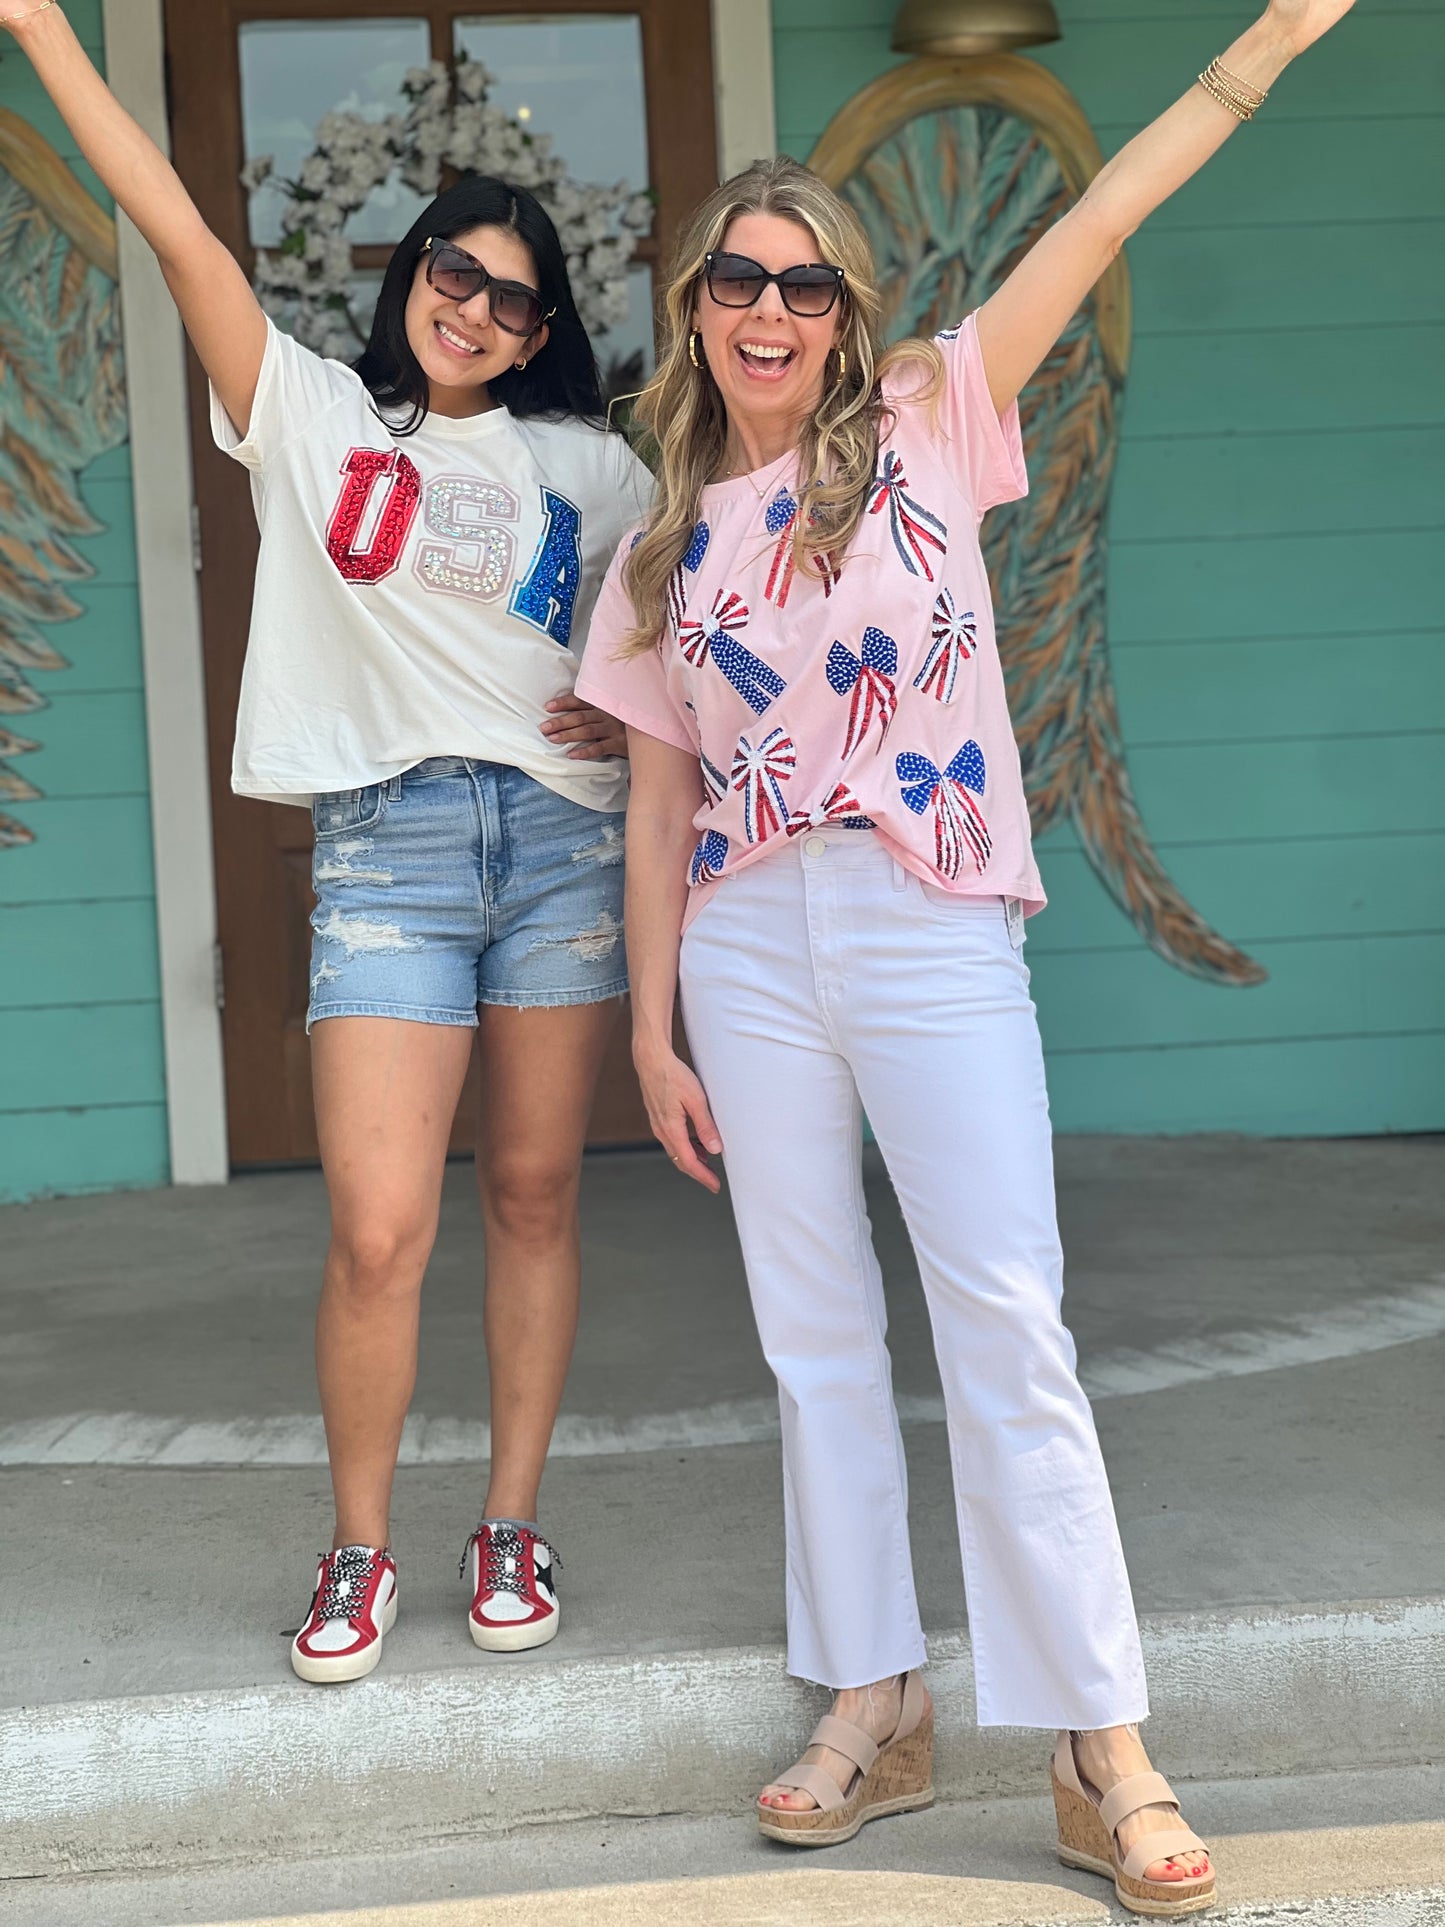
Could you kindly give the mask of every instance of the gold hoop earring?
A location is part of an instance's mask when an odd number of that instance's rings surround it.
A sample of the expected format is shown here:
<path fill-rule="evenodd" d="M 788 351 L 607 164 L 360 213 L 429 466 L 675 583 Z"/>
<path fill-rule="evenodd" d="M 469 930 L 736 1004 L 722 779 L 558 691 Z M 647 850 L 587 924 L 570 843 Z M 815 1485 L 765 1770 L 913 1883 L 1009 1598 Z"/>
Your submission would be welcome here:
<path fill-rule="evenodd" d="M 846 352 L 840 344 L 837 351 L 838 365 L 838 373 L 840 381 L 846 376 L 847 370 Z"/>
<path fill-rule="evenodd" d="M 514 363 L 515 368 L 519 371 L 525 370 L 528 364 L 528 357 L 523 356 Z"/>
<path fill-rule="evenodd" d="M 699 357 L 697 350 L 697 345 L 700 339 L 700 331 L 695 329 L 690 334 L 688 340 L 688 354 L 693 366 L 700 369 L 705 365 Z"/>

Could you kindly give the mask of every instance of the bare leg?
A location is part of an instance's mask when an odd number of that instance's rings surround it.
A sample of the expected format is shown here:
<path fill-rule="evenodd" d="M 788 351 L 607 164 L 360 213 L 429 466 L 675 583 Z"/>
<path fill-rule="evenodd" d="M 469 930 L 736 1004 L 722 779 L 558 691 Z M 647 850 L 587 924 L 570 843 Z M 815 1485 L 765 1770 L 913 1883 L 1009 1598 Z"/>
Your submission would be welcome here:
<path fill-rule="evenodd" d="M 489 1517 L 535 1518 L 539 1485 L 572 1353 L 578 1314 L 580 1279 L 579 1185 L 582 1147 L 601 1062 L 620 1005 L 608 1003 L 525 1010 L 481 1006 L 482 1100 L 476 1164 L 486 1239 L 485 1329 L 491 1397 L 492 1459 L 484 1512 Z"/>
<path fill-rule="evenodd" d="M 421 1282 L 435 1237 L 440 1190 L 450 1129 L 472 1046 L 471 1029 L 373 1017 L 336 1017 L 318 1022 L 310 1039 L 318 1132 L 332 1215 L 332 1231 L 317 1322 L 317 1367 L 336 1509 L 334 1544 L 388 1544 L 390 1497 L 402 1427 L 414 1387 Z"/>

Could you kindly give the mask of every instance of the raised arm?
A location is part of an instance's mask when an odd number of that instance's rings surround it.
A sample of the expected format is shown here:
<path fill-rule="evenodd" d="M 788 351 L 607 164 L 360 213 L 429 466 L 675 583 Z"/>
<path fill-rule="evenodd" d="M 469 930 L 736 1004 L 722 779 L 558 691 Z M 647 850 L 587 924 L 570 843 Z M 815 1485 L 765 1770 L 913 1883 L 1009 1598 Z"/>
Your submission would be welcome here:
<path fill-rule="evenodd" d="M 716 1193 L 720 1180 L 699 1155 L 692 1133 L 714 1155 L 723 1148 L 699 1079 L 673 1048 L 673 1022 L 681 931 L 687 891 L 687 864 L 696 835 L 692 820 L 703 798 L 697 757 L 630 727 L 628 733 L 632 772 L 627 824 L 626 941 L 633 1010 L 633 1055 L 651 1127 L 678 1169 Z"/>
<path fill-rule="evenodd" d="M 1197 82 L 1172 107 L 1133 138 L 1103 167 L 1075 206 L 1040 239 L 978 313 L 979 341 L 992 398 L 1000 414 L 1016 398 L 1054 344 L 1085 297 L 1145 218 L 1196 173 L 1241 124 L 1236 113 Z M 1244 101 L 1270 89 L 1289 63 L 1341 19 L 1355 0 L 1272 0 L 1264 15 L 1218 56 L 1223 67 L 1246 87 L 1236 90 Z"/>
<path fill-rule="evenodd" d="M 247 429 L 265 347 L 266 320 L 240 265 L 207 226 L 168 160 L 115 98 L 93 66 L 58 4 L 38 7 L 35 0 L 0 0 L 0 21 L 27 52 L 40 79 L 90 165 L 154 251 L 188 333 L 230 419 L 244 435 Z"/>

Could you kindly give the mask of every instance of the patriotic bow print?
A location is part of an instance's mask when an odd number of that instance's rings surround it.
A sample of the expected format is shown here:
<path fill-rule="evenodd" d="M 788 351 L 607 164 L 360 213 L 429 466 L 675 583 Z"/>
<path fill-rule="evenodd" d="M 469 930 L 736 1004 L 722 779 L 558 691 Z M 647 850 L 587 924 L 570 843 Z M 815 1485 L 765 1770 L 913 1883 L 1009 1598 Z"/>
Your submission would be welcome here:
<path fill-rule="evenodd" d="M 862 813 L 860 806 L 847 784 L 839 782 L 822 804 L 809 811 L 798 811 L 788 818 L 785 831 L 790 838 L 809 830 L 833 826 L 857 829 L 871 829 L 876 827 L 873 820 Z"/>
<path fill-rule="evenodd" d="M 683 654 L 689 663 L 698 668 L 704 664 L 720 636 L 745 627 L 749 618 L 748 607 L 736 592 L 725 593 L 720 590 L 714 599 L 711 610 L 700 618 L 689 618 L 680 625 L 679 641 Z"/>
<path fill-rule="evenodd" d="M 884 456 L 881 472 L 875 478 L 869 512 L 876 515 L 887 509 L 896 550 L 910 574 L 921 573 L 930 581 L 934 580 L 926 550 L 930 547 L 942 554 L 946 552 L 947 525 L 907 494 L 907 480 L 900 455 L 894 450 Z"/>
<path fill-rule="evenodd" d="M 727 776 L 710 760 L 705 751 L 699 748 L 699 757 L 705 790 L 714 806 L 726 795 L 729 786 Z"/>
<path fill-rule="evenodd" d="M 777 538 L 764 592 L 766 600 L 775 602 L 778 608 L 784 608 L 796 570 L 793 542 L 794 527 L 798 511 L 798 502 L 784 484 L 768 505 L 764 519 L 767 532 Z M 826 597 L 830 595 L 841 574 L 831 555 L 824 553 L 817 558 L 818 576 Z"/>
<path fill-rule="evenodd" d="M 950 591 L 945 587 L 936 598 L 931 621 L 931 645 L 922 669 L 912 685 L 931 694 L 942 704 L 952 702 L 958 665 L 972 656 L 976 641 L 976 619 L 973 611 L 958 612 Z"/>
<path fill-rule="evenodd" d="M 832 689 L 841 696 L 851 693 L 849 717 L 842 757 L 846 760 L 864 740 L 876 717 L 880 725 L 880 745 L 894 716 L 897 700 L 894 680 L 899 662 L 896 642 L 874 626 L 866 627 L 858 657 L 837 640 L 831 645 L 825 670 Z"/>
<path fill-rule="evenodd" d="M 743 797 L 745 835 L 749 843 L 762 843 L 787 820 L 788 810 L 781 786 L 792 777 L 797 761 L 796 748 L 792 738 L 780 727 L 772 729 L 755 747 L 745 734 L 739 738 L 732 767 L 731 784 Z"/>
<path fill-rule="evenodd" d="M 774 552 L 765 588 L 765 598 L 781 608 L 785 605 L 795 570 L 792 533 L 798 509 L 796 500 L 784 484 L 769 503 L 765 515 L 765 526 L 769 534 L 777 538 Z"/>
<path fill-rule="evenodd" d="M 722 872 L 729 850 L 729 839 L 721 832 L 710 830 L 701 835 L 692 857 L 689 880 L 692 887 L 715 880 Z"/>
<path fill-rule="evenodd" d="M 925 755 L 912 751 L 898 754 L 895 766 L 905 805 L 920 817 L 931 810 L 934 822 L 936 865 L 940 874 L 952 879 L 960 875 L 965 850 L 972 856 L 977 872 L 982 873 L 991 852 L 991 837 L 974 797 L 982 797 L 986 784 L 985 759 L 976 741 L 967 741 L 942 773 Z"/>
<path fill-rule="evenodd" d="M 732 632 L 745 628 L 750 610 L 736 592 L 718 592 L 710 612 L 701 618 L 683 620 L 679 630 L 679 643 L 687 662 L 699 668 L 710 659 L 756 714 L 760 714 L 786 689 L 786 682 L 767 664 L 737 641 Z"/>
<path fill-rule="evenodd" d="M 680 632 L 685 614 L 686 596 L 685 570 L 695 575 L 700 568 L 710 542 L 710 526 L 702 519 L 693 528 L 689 547 L 669 579 L 668 602 L 675 632 Z"/>

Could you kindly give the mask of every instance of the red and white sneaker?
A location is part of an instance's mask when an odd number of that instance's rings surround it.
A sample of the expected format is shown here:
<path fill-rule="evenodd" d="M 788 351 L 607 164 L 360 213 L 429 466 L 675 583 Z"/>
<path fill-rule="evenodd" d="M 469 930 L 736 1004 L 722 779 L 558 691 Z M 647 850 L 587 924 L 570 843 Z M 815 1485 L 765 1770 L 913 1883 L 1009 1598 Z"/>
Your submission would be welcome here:
<path fill-rule="evenodd" d="M 550 1545 L 529 1525 L 507 1520 L 483 1520 L 468 1540 L 459 1572 L 469 1578 L 473 1592 L 468 1625 L 475 1645 L 489 1651 L 514 1652 L 543 1645 L 555 1637 L 561 1620 L 554 1572 L 562 1565 Z"/>
<path fill-rule="evenodd" d="M 397 1566 L 389 1549 L 350 1544 L 320 1556 L 316 1589 L 306 1621 L 292 1642 L 291 1661 L 294 1671 L 304 1680 L 323 1683 L 356 1680 L 372 1672 L 380 1661 L 383 1637 L 396 1619 Z"/>

